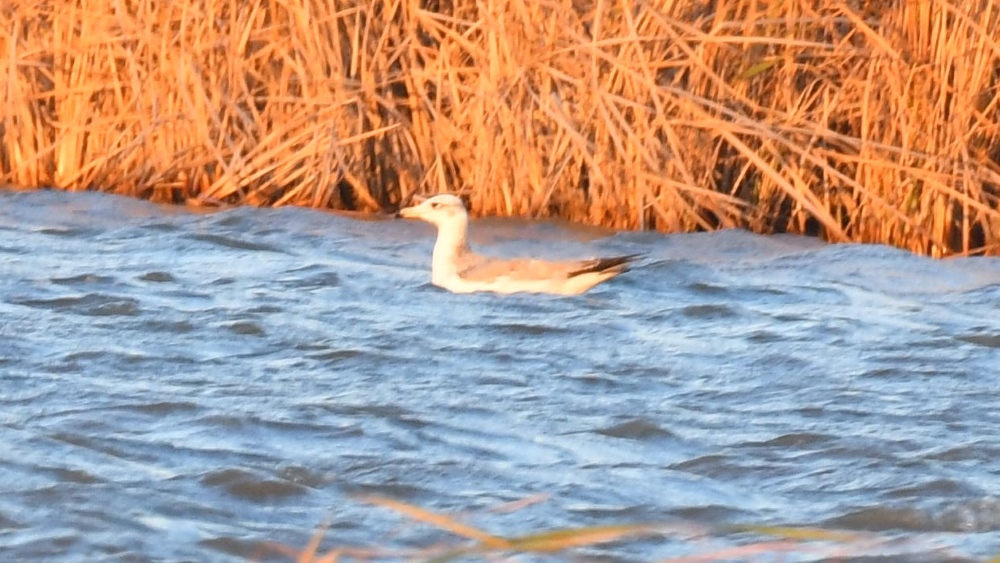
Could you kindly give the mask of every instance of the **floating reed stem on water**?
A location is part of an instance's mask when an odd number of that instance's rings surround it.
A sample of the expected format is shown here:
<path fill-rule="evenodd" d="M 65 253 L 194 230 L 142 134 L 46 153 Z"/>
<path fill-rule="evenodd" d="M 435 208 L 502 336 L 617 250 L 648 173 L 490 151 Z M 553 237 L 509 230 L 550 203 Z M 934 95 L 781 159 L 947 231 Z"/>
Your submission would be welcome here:
<path fill-rule="evenodd" d="M 415 192 L 464 192 L 477 214 L 558 217 L 616 228 L 680 231 L 741 227 L 760 232 L 812 233 L 833 241 L 883 242 L 934 256 L 1000 252 L 1000 0 L 781 1 L 487 0 L 61 0 L 7 0 L 0 8 L 0 65 L 4 94 L 0 117 L 0 185 L 102 190 L 173 202 L 299 205 L 373 211 L 395 207 Z"/>
<path fill-rule="evenodd" d="M 951 549 L 932 545 L 928 538 L 881 537 L 871 533 L 825 529 L 812 527 L 738 525 L 708 525 L 691 522 L 654 522 L 557 529 L 531 532 L 517 536 L 500 536 L 466 523 L 455 515 L 443 514 L 385 497 L 366 497 L 359 500 L 395 511 L 416 523 L 425 524 L 463 539 L 462 543 L 446 541 L 415 549 L 380 547 L 341 546 L 324 552 L 320 548 L 330 521 L 321 526 L 305 547 L 300 549 L 276 543 L 263 544 L 256 549 L 252 561 L 260 561 L 263 555 L 285 555 L 300 563 L 332 563 L 342 560 L 405 560 L 445 563 L 473 558 L 489 561 L 508 561 L 516 554 L 562 554 L 564 558 L 573 559 L 573 550 L 611 543 L 624 544 L 641 541 L 675 544 L 678 555 L 660 561 L 664 563 L 708 563 L 718 561 L 780 559 L 780 554 L 807 556 L 811 559 L 836 560 L 870 557 L 925 558 L 931 554 L 954 559 L 963 558 Z M 508 507 L 515 509 L 542 499 L 517 501 Z M 490 512 L 509 511 L 501 506 Z M 744 536 L 734 543 L 732 535 Z"/>

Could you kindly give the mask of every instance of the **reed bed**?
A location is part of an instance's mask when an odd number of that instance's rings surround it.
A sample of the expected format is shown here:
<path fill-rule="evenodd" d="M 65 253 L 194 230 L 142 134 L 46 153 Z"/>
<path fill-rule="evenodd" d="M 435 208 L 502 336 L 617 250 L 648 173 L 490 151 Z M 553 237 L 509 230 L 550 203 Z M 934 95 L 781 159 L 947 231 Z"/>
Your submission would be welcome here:
<path fill-rule="evenodd" d="M 0 5 L 0 69 L 4 93 L 0 116 L 0 185 L 110 191 L 163 201 L 205 204 L 298 205 L 367 211 L 392 210 L 415 193 L 461 192 L 477 214 L 554 217 L 624 229 L 654 229 L 670 232 L 739 227 L 755 231 L 817 234 L 831 241 L 881 242 L 935 256 L 1000 252 L 1000 0 L 776 1 L 604 0 L 7 0 Z"/>

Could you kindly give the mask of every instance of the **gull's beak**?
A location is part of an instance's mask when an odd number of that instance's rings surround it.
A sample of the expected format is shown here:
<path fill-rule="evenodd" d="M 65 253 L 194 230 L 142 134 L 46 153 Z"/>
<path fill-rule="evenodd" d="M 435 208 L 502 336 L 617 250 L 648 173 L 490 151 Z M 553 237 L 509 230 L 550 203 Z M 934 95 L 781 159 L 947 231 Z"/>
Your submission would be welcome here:
<path fill-rule="evenodd" d="M 415 209 L 414 207 L 407 207 L 399 210 L 396 214 L 396 218 L 411 218 L 418 217 L 419 213 Z"/>
<path fill-rule="evenodd" d="M 420 218 L 420 212 L 416 209 L 428 198 L 415 194 L 409 200 L 414 204 L 401 209 L 394 215 L 398 218 Z"/>

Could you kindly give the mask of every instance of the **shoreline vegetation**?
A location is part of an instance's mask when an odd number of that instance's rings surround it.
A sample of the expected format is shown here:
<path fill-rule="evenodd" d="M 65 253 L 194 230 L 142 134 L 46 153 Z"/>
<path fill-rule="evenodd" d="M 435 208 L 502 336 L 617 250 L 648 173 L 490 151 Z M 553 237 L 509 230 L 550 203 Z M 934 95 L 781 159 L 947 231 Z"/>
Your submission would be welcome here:
<path fill-rule="evenodd" d="M 475 215 L 555 217 L 603 227 L 678 232 L 731 228 L 816 235 L 830 241 L 884 243 L 932 256 L 1000 253 L 1000 0 L 783 1 L 473 0 L 68 0 L 60 2 L 10 0 L 0 6 L 0 68 L 5 96 L 0 111 L 0 186 L 108 191 L 165 202 L 196 204 L 296 205 L 370 212 L 393 210 L 416 193 L 456 192 L 467 196 Z"/>

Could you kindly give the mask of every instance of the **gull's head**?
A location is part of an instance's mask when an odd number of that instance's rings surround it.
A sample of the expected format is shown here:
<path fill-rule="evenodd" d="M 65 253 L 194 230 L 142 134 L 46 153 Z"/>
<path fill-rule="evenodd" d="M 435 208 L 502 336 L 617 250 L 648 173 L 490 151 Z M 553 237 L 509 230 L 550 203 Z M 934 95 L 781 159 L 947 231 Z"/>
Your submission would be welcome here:
<path fill-rule="evenodd" d="M 442 194 L 427 199 L 417 205 L 401 209 L 398 214 L 400 217 L 421 219 L 439 227 L 456 223 L 464 223 L 467 219 L 467 212 L 463 202 L 459 197 L 449 194 Z"/>

